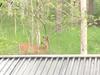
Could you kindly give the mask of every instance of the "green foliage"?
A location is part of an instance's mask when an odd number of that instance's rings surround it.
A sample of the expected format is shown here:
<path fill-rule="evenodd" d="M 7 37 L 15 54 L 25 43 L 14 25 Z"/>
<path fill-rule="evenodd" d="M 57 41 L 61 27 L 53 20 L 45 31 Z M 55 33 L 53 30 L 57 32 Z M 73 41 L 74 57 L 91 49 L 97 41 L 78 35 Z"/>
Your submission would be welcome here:
<path fill-rule="evenodd" d="M 94 0 L 94 14 L 96 17 L 100 16 L 100 0 Z"/>
<path fill-rule="evenodd" d="M 52 2 L 48 2 L 48 0 L 38 0 L 41 2 L 37 3 L 37 0 L 33 0 L 33 11 L 31 5 L 30 0 L 28 0 L 29 2 L 28 6 L 26 8 L 25 6 L 24 17 L 21 13 L 21 12 L 23 8 L 20 4 L 20 0 L 12 0 L 14 1 L 12 9 L 13 10 L 13 14 L 16 13 L 16 17 L 12 16 L 8 16 L 7 14 L 8 8 L 7 10 L 6 0 L 0 0 L 0 2 L 5 3 L 2 5 L 4 6 L 0 8 L 0 54 L 19 54 L 19 44 L 23 42 L 28 42 L 30 41 L 31 33 L 32 25 L 32 16 L 34 20 L 33 24 L 34 26 L 34 32 L 37 28 L 35 27 L 38 25 L 40 25 L 41 36 L 46 35 L 48 35 L 50 40 L 50 44 L 49 51 L 50 54 L 66 54 L 70 53 L 72 54 L 76 54 L 80 53 L 80 22 L 79 24 L 80 18 L 80 13 L 78 5 L 76 5 L 70 4 L 70 0 L 64 0 L 63 6 L 62 9 L 63 9 L 62 12 L 62 32 L 59 33 L 55 32 L 56 10 L 56 0 L 49 0 Z M 99 32 L 100 34 L 100 28 L 93 26 L 92 26 L 87 29 L 89 29 L 88 34 L 88 49 L 89 53 L 100 53 L 100 49 L 99 45 L 100 43 L 99 36 L 100 38 Z M 91 17 L 94 22 L 100 19 L 98 16 L 100 15 L 99 12 L 99 8 L 100 4 L 99 0 L 95 0 L 96 4 L 96 9 L 94 14 L 96 15 L 92 16 L 90 14 L 88 18 Z M 16 18 L 17 24 L 16 22 L 17 28 L 16 36 L 14 36 L 14 18 Z M 35 31 L 33 34 L 35 35 Z M 31 40 L 31 41 L 35 41 L 33 40 Z M 34 35 L 33 37 L 35 37 Z"/>

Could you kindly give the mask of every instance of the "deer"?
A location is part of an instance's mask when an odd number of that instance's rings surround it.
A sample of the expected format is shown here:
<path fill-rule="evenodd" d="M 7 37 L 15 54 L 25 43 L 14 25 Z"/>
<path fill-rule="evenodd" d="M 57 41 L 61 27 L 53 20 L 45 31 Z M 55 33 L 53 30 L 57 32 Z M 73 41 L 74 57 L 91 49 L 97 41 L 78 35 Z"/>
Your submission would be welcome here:
<path fill-rule="evenodd" d="M 25 55 L 28 54 L 29 50 L 33 53 L 31 54 L 47 54 L 48 52 L 49 45 L 49 41 L 48 36 L 43 36 L 43 43 L 42 41 L 40 46 L 35 44 L 32 45 L 31 43 L 23 43 L 19 44 L 19 47 L 20 53 Z"/>

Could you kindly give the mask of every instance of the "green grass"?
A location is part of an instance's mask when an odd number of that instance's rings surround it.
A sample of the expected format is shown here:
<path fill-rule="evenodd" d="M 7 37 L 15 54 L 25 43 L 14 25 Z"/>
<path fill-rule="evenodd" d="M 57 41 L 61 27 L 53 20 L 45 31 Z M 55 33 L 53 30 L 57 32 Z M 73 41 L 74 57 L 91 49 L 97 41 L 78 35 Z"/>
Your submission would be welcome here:
<path fill-rule="evenodd" d="M 74 27 L 69 30 L 64 31 L 59 33 L 55 33 L 51 35 L 49 35 L 50 44 L 48 45 L 50 46 L 49 49 L 49 53 L 52 54 L 79 54 L 80 52 L 80 29 L 78 27 Z M 21 29 L 19 27 L 18 33 L 17 31 L 17 36 L 14 36 L 14 35 L 13 31 L 11 34 L 11 31 L 7 32 L 8 31 L 4 30 L 1 29 L 0 36 L 1 34 L 0 39 L 0 54 L 19 54 L 19 48 L 18 50 L 19 46 L 18 48 L 19 43 L 27 41 L 27 36 L 23 34 Z M 94 54 L 92 53 L 99 54 L 100 52 L 100 29 L 99 27 L 95 27 L 95 26 L 93 27 L 89 27 L 88 30 L 88 52 Z"/>
<path fill-rule="evenodd" d="M 95 53 L 93 54 L 99 54 L 100 52 L 100 37 L 99 39 L 100 35 L 100 28 L 98 27 L 90 27 L 88 30 L 88 49 L 89 53 L 93 53 L 91 54 Z"/>
<path fill-rule="evenodd" d="M 54 31 L 54 25 L 53 23 L 49 23 L 51 24 L 47 26 L 47 30 L 48 28 L 47 32 L 50 33 L 49 36 L 50 43 L 49 44 L 49 53 L 52 54 L 79 54 L 80 52 L 80 31 L 79 27 L 69 27 L 64 29 L 66 30 L 61 31 L 63 32 L 57 33 Z M 25 32 L 23 34 L 23 28 L 21 24 L 21 21 L 18 21 L 17 26 L 17 34 L 15 37 L 14 30 L 14 25 L 13 18 L 3 17 L 2 23 L 1 21 L 0 24 L 0 54 L 19 54 L 19 44 L 23 42 L 27 42 L 30 35 L 30 28 L 27 27 L 25 28 L 24 29 Z M 89 27 L 88 30 L 88 53 L 92 53 L 93 55 L 93 53 L 98 54 L 100 53 L 100 28 L 95 26 L 91 26 L 93 27 Z M 42 35 L 44 35 L 44 33 L 42 30 Z M 27 24 L 26 21 L 25 24 Z"/>
<path fill-rule="evenodd" d="M 48 45 L 50 45 L 49 49 L 49 53 L 52 54 L 79 54 L 80 52 L 80 29 L 76 27 L 72 28 L 70 30 L 61 32 L 62 33 L 57 33 L 50 35 L 49 36 L 50 44 Z M 25 35 L 21 35 L 24 33 L 20 33 L 23 31 L 20 31 L 20 28 L 18 33 L 17 31 L 17 36 L 15 37 L 13 32 L 13 34 L 9 34 L 12 32 L 0 32 L 0 54 L 19 54 L 19 50 L 18 47 L 19 43 L 24 42 L 27 40 L 27 36 Z M 100 31 L 100 28 L 96 27 L 89 27 L 88 30 L 88 52 L 94 54 L 92 53 L 99 54 L 100 52 L 100 38 L 99 40 L 100 34 L 99 35 Z"/>
<path fill-rule="evenodd" d="M 80 29 L 76 27 L 73 28 L 69 31 L 65 31 L 61 33 L 56 35 L 55 37 L 51 39 L 51 44 L 50 42 L 51 47 L 50 51 L 51 53 L 62 54 L 79 54 L 80 52 Z M 100 28 L 95 26 L 91 26 L 93 27 L 89 27 L 88 30 L 88 53 L 91 54 L 99 54 L 100 52 L 100 37 L 99 39 L 100 35 Z"/>
<path fill-rule="evenodd" d="M 79 51 L 80 49 L 80 42 L 79 42 L 80 40 L 79 36 L 80 38 L 80 33 L 78 28 L 75 28 L 69 31 L 65 31 L 57 34 L 52 38 L 50 40 L 50 53 L 59 54 L 67 54 L 71 53 L 72 55 L 72 53 L 77 54 L 81 51 Z"/>

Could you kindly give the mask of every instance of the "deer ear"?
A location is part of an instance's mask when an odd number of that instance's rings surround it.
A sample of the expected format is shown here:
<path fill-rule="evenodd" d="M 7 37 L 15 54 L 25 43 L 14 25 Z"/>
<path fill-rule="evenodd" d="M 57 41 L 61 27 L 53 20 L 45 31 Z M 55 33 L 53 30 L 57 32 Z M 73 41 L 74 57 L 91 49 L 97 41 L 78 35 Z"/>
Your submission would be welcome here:
<path fill-rule="evenodd" d="M 48 36 L 43 36 L 43 40 L 44 39 L 48 40 Z"/>

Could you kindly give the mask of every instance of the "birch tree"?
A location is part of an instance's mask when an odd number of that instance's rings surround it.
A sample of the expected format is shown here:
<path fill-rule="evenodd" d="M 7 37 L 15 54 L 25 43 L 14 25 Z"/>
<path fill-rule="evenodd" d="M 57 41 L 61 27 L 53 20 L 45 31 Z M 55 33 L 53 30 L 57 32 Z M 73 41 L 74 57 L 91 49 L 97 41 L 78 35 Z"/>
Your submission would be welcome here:
<path fill-rule="evenodd" d="M 37 27 L 36 25 L 37 30 L 36 31 L 36 36 L 37 44 L 39 47 L 41 42 L 40 31 L 40 23 L 38 19 L 42 18 L 41 17 L 41 9 L 42 9 L 41 5 L 41 1 L 39 0 L 37 0 L 36 5 L 37 3 L 36 8 L 37 6 L 37 11 L 36 15 L 37 17 L 36 21 Z"/>
<path fill-rule="evenodd" d="M 71 0 L 71 9 L 70 7 L 71 18 L 72 26 L 74 22 L 74 16 L 73 18 L 74 14 L 73 15 L 74 11 L 74 4 L 75 0 Z"/>
<path fill-rule="evenodd" d="M 29 1 L 27 0 L 20 0 L 20 11 L 21 19 L 21 23 L 23 27 L 23 35 L 25 32 L 24 27 L 25 29 L 24 21 L 26 13 L 24 13 L 28 11 L 25 9 L 29 9 L 28 8 Z"/>
<path fill-rule="evenodd" d="M 13 14 L 12 7 L 13 1 L 11 0 L 7 0 L 7 4 L 8 10 L 8 16 L 12 16 Z"/>
<path fill-rule="evenodd" d="M 59 32 L 61 31 L 62 25 L 62 6 L 63 0 L 57 0 L 57 1 L 56 14 L 56 31 Z"/>
<path fill-rule="evenodd" d="M 28 8 L 28 2 L 30 1 L 26 0 L 20 0 L 20 5 L 21 9 L 20 10 L 22 20 L 25 16 L 25 12 L 26 10 L 24 9 Z"/>
<path fill-rule="evenodd" d="M 80 0 L 81 6 L 81 54 L 87 54 L 87 0 Z"/>
<path fill-rule="evenodd" d="M 34 21 L 33 8 L 33 0 L 31 0 L 31 29 L 32 27 L 31 32 L 31 43 L 33 46 L 33 42 L 34 38 L 33 39 L 34 35 Z"/>
<path fill-rule="evenodd" d="M 15 38 L 17 34 L 17 16 L 18 12 L 17 14 L 18 7 L 17 4 L 18 6 L 18 1 L 16 0 L 12 0 L 13 4 L 10 5 L 13 5 L 12 11 L 13 11 L 14 22 L 14 26 Z"/>

